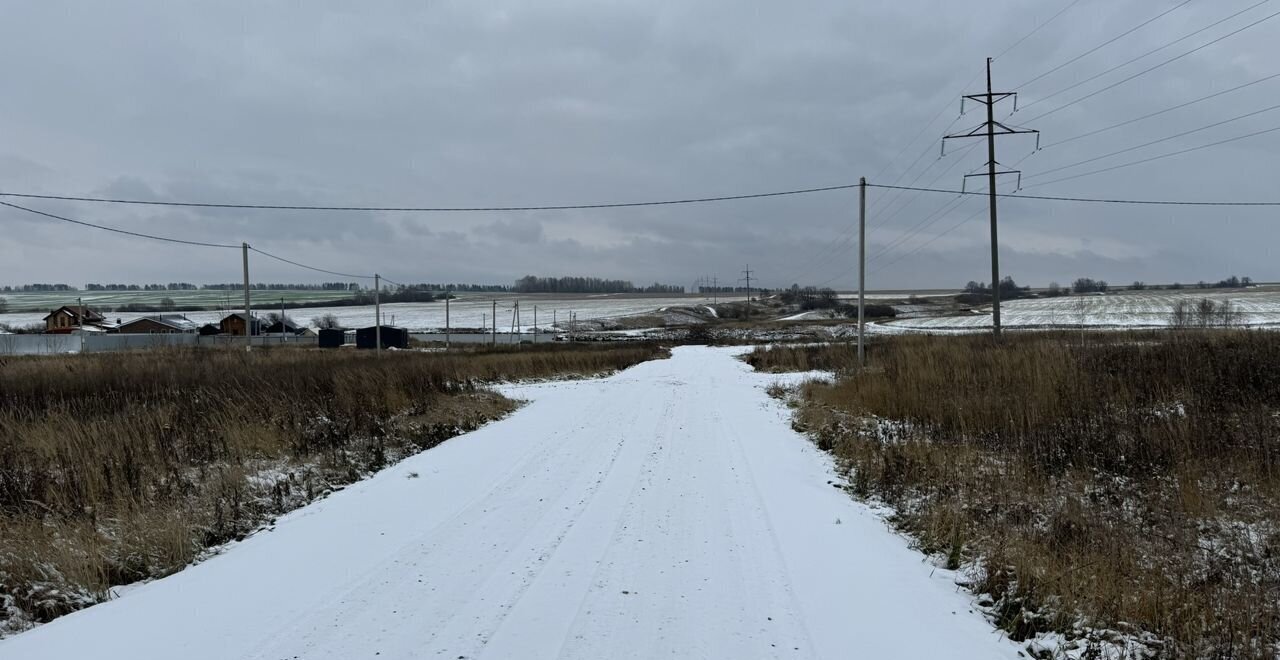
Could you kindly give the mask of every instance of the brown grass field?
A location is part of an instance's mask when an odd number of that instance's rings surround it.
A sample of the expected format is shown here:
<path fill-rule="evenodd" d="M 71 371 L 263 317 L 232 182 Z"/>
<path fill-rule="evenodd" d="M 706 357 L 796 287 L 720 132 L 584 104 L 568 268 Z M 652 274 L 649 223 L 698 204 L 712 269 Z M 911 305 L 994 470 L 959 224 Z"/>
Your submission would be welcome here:
<path fill-rule="evenodd" d="M 253 351 L 205 349 L 0 359 L 0 632 L 20 629 L 105 599 L 111 586 L 166 575 L 197 559 L 205 549 L 245 536 L 282 513 L 424 449 L 509 413 L 516 404 L 484 388 L 485 383 L 505 380 L 599 375 L 666 354 L 660 347 L 630 343 L 625 345 L 558 345 L 478 349 L 445 353 L 393 352 L 378 358 L 366 351 L 287 349 Z"/>
<path fill-rule="evenodd" d="M 1060 631 L 1086 644 L 1119 634 L 1142 641 L 1153 657 L 1275 658 L 1280 646 L 1280 333 L 1253 331 L 1192 331 L 1167 333 L 1047 334 L 1010 335 L 998 346 L 987 336 L 949 337 L 907 336 L 880 340 L 870 346 L 868 368 L 859 374 L 849 346 L 758 349 L 746 359 L 761 369 L 841 369 L 835 384 L 806 384 L 796 401 L 795 424 L 836 456 L 855 496 L 884 502 L 897 511 L 892 522 L 951 568 L 968 567 L 973 590 L 996 624 L 1017 641 L 1045 631 Z"/>

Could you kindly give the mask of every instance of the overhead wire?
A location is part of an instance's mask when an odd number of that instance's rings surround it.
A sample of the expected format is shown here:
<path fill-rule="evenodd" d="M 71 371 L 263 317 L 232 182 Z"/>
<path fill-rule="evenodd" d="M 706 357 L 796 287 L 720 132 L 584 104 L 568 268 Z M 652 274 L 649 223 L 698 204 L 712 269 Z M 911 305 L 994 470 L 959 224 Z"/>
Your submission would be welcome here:
<path fill-rule="evenodd" d="M 466 207 L 423 207 L 367 206 L 280 205 L 249 203 L 223 203 L 147 200 L 7 192 L 0 191 L 0 197 L 12 197 L 117 204 L 181 207 L 272 210 L 373 212 L 501 212 L 599 209 L 694 204 L 810 194 L 856 188 L 859 184 L 848 184 L 810 188 L 724 196 L 629 202 L 562 204 L 550 205 Z"/>
<path fill-rule="evenodd" d="M 1096 135 L 1159 116 L 1237 91 L 1280 77 L 1280 73 L 1276 73 L 1224 90 L 1216 92 L 1148 114 L 1053 142 L 1042 146 L 1040 150 L 1045 150 L 1078 140 Z"/>
<path fill-rule="evenodd" d="M 1021 89 L 1034 83 L 1108 46 L 1175 11 L 1189 4 L 1194 0 L 1184 0 L 1183 2 L 1148 19 L 1136 26 L 1074 57 L 1046 71 L 1015 87 L 1015 89 Z"/>
<path fill-rule="evenodd" d="M 1054 173 L 1141 149 L 1218 127 L 1255 116 L 1280 109 L 1280 103 L 1268 107 L 1186 131 L 1108 153 L 1039 172 L 1026 177 L 1027 181 L 1038 178 Z"/>
<path fill-rule="evenodd" d="M 943 231 L 935 235 L 909 252 L 904 253 L 895 259 L 887 263 L 883 263 L 870 272 L 873 274 L 880 272 L 919 252 L 929 245 L 940 238 L 949 234 L 962 226 L 967 224 L 976 218 L 987 209 L 980 207 L 972 214 L 964 218 L 958 223 Z"/>
<path fill-rule="evenodd" d="M 1191 206 L 1279 207 L 1280 201 L 1201 201 L 1179 200 L 1147 200 L 1112 198 L 1097 198 L 1043 195 L 1029 195 L 1017 193 L 996 193 L 996 197 L 1003 198 L 1033 200 L 1109 204 L 1148 205 Z M 906 188 L 868 182 L 866 187 L 873 188 L 898 189 L 931 193 L 976 196 L 988 196 L 989 192 L 964 191 L 952 189 L 918 188 Z M 1260 132 L 1261 133 L 1280 131 L 1279 127 Z M 1232 138 L 1238 140 L 1248 136 Z"/>
<path fill-rule="evenodd" d="M 1073 0 L 1046 21 L 1038 25 L 1031 31 L 1008 47 L 992 60 L 997 60 L 1010 52 L 1061 16 L 1080 2 L 1080 0 Z"/>
<path fill-rule="evenodd" d="M 1275 12 L 1197 47 L 1161 62 L 1157 64 L 1060 106 L 1040 114 L 1031 119 L 1025 120 L 1025 123 L 1033 123 L 1124 84 L 1197 52 L 1279 16 L 1280 12 Z M 1038 101 L 1023 107 L 1023 110 L 1039 102 Z M 1263 0 L 1262 4 L 1271 0 Z"/>
<path fill-rule="evenodd" d="M 301 268 L 318 272 L 342 277 L 346 277 L 358 279 L 375 279 L 374 275 L 353 274 L 329 270 L 309 265 L 295 261 L 249 246 L 249 250 L 275 260 Z"/>
<path fill-rule="evenodd" d="M 1159 155 L 1105 168 L 1077 174 L 1031 185 L 1025 188 L 1038 187 L 1131 167 L 1202 150 L 1262 135 L 1280 131 L 1280 126 L 1270 128 L 1210 143 Z M 1237 204 L 1223 203 L 1198 205 L 1227 206 L 1272 206 L 1278 204 L 1264 203 L 1243 203 Z"/>
<path fill-rule="evenodd" d="M 34 209 L 4 201 L 0 201 L 0 205 L 57 220 L 74 224 L 120 234 L 141 238 L 173 243 L 204 247 L 223 248 L 240 248 L 241 245 L 222 244 L 174 238 L 132 231 L 84 221 L 74 219 L 64 216 Z"/>

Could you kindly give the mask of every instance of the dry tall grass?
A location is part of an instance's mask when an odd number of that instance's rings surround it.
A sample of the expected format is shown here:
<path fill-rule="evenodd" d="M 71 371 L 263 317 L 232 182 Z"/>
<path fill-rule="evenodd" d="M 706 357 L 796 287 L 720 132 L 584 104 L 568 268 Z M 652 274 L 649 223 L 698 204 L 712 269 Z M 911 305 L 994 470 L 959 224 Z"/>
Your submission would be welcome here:
<path fill-rule="evenodd" d="M 204 549 L 245 535 L 274 516 L 388 464 L 508 413 L 514 404 L 482 387 L 489 381 L 593 374 L 620 369 L 663 354 L 657 346 L 629 344 L 582 347 L 557 345 L 438 353 L 397 352 L 378 358 L 366 352 L 281 349 L 253 351 L 203 349 L 35 358 L 0 358 L 0 631 L 46 620 L 103 599 L 108 587 L 169 573 L 192 561 Z"/>
<path fill-rule="evenodd" d="M 1224 331 L 1093 335 L 1083 345 L 1078 335 L 1018 335 L 997 346 L 987 337 L 900 337 L 871 345 L 870 368 L 829 385 L 809 385 L 796 421 L 842 461 L 856 495 L 881 499 L 897 508 L 897 523 L 953 566 L 978 561 L 975 586 L 998 625 L 1019 640 L 1049 629 L 1082 636 L 1091 628 L 1150 635 L 1148 649 L 1159 657 L 1275 657 L 1280 646 L 1280 335 L 1268 332 Z M 799 369 L 824 360 L 796 351 Z"/>

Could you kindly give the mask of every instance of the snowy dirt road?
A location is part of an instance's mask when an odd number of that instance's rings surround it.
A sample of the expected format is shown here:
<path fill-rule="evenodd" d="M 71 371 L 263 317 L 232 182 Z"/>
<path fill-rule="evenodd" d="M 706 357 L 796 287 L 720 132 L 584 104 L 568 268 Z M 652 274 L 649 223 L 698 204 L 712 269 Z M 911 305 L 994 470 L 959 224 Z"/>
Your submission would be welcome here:
<path fill-rule="evenodd" d="M 887 529 L 879 517 L 828 483 L 833 478 L 827 457 L 790 428 L 786 410 L 763 391 L 776 378 L 753 373 L 727 349 L 677 348 L 671 359 L 646 363 L 606 379 L 505 388 L 532 403 L 505 420 L 455 439 L 285 517 L 275 526 L 182 573 L 130 590 L 124 596 L 0 642 L 2 660 L 473 658 L 1017 658 L 1017 649 L 971 609 L 970 598 Z"/>

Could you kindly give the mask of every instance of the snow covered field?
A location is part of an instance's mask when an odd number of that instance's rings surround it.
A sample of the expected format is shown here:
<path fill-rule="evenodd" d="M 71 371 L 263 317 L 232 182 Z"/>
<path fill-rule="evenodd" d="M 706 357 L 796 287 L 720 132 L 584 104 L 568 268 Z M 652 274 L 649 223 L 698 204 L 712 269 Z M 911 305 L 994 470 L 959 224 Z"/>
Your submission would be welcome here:
<path fill-rule="evenodd" d="M 1222 292 L 1197 290 L 1163 291 L 1128 292 L 1098 296 L 1077 296 L 1037 299 L 1010 300 L 1002 304 L 1002 325 L 1007 328 L 1023 327 L 1082 326 L 1104 328 L 1157 328 L 1169 325 L 1172 307 L 1179 299 L 1197 301 L 1205 297 L 1219 303 L 1229 301 L 1240 314 L 1240 324 L 1252 326 L 1280 326 L 1280 291 L 1275 290 Z M 875 324 L 882 330 L 966 331 L 991 327 L 990 307 L 972 315 L 962 316 L 906 319 Z"/>
<path fill-rule="evenodd" d="M 629 294 L 574 295 L 570 296 L 535 294 L 518 296 L 511 294 L 463 294 L 449 304 L 452 327 L 481 327 L 492 311 L 492 301 L 498 301 L 498 329 L 510 328 L 512 310 L 516 300 L 520 301 L 520 319 L 523 327 L 533 327 L 535 305 L 539 326 L 549 325 L 554 316 L 564 322 L 572 312 L 581 320 L 619 317 L 651 313 L 663 307 L 702 305 L 710 299 L 699 295 L 677 296 L 640 296 Z M 422 330 L 445 327 L 445 303 L 441 301 L 430 303 L 402 303 L 381 305 L 384 323 L 397 325 L 412 330 Z M 301 323 L 308 323 L 312 318 L 325 314 L 333 314 L 345 327 L 361 327 L 374 325 L 374 308 L 370 306 L 344 306 L 295 309 L 286 310 L 286 314 Z M 16 326 L 41 323 L 46 312 L 0 314 L 0 322 Z M 188 318 L 199 323 L 215 323 L 236 309 L 232 310 L 182 313 Z M 270 292 L 254 296 L 254 309 L 261 314 L 271 313 L 273 302 L 278 313 L 279 297 L 272 301 Z M 127 320 L 144 315 L 136 313 L 107 313 L 108 318 L 113 320 L 117 317 Z M 728 301 L 729 297 L 721 296 L 719 300 Z"/>
<path fill-rule="evenodd" d="M 834 474 L 827 456 L 790 428 L 788 411 L 763 391 L 778 378 L 754 373 L 728 350 L 685 346 L 669 359 L 645 363 L 608 379 L 506 387 L 506 393 L 532 402 L 508 419 L 447 442 L 281 519 L 274 529 L 249 538 L 204 563 L 0 643 L 0 660 L 95 659 L 358 658 L 1018 658 L 1018 649 L 972 611 L 969 597 L 889 530 L 879 516 L 830 484 Z"/>

